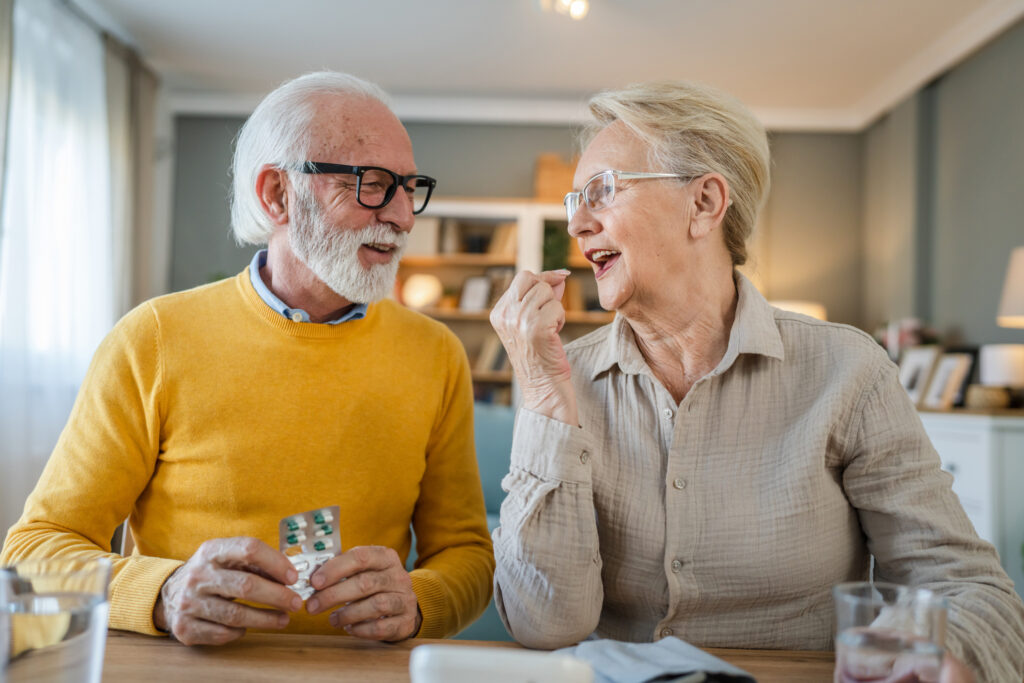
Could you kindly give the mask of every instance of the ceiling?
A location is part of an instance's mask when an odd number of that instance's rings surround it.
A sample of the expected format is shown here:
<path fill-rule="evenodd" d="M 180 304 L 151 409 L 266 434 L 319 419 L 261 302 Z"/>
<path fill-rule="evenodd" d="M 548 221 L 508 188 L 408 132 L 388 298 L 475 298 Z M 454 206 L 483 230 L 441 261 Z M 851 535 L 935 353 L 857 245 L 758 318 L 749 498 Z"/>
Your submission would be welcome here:
<path fill-rule="evenodd" d="M 71 0 L 98 23 L 133 45 L 161 76 L 174 111 L 247 113 L 263 94 L 290 77 L 319 68 L 345 70 L 378 83 L 396 97 L 396 110 L 405 119 L 546 122 L 566 122 L 583 119 L 585 97 L 599 90 L 643 80 L 672 78 L 702 81 L 736 94 L 772 129 L 857 131 L 1024 17 L 1024 0 L 591 0 L 590 13 L 582 22 L 541 10 L 541 0 Z"/>

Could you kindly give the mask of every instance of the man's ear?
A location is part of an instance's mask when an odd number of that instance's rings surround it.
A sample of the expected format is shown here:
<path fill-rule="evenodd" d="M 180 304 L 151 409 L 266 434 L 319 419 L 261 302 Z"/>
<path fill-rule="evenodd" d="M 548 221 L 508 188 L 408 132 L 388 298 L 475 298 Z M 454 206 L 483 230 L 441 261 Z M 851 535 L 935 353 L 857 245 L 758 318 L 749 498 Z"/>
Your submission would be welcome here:
<path fill-rule="evenodd" d="M 720 173 L 709 173 L 693 181 L 694 194 L 693 199 L 695 211 L 690 223 L 690 234 L 695 240 L 706 236 L 719 227 L 724 220 L 726 211 L 732 202 L 727 181 Z"/>
<path fill-rule="evenodd" d="M 286 171 L 275 166 L 267 164 L 262 167 L 258 173 L 255 185 L 255 190 L 262 209 L 275 225 L 281 226 L 289 223 L 288 198 L 290 186 L 288 180 Z"/>

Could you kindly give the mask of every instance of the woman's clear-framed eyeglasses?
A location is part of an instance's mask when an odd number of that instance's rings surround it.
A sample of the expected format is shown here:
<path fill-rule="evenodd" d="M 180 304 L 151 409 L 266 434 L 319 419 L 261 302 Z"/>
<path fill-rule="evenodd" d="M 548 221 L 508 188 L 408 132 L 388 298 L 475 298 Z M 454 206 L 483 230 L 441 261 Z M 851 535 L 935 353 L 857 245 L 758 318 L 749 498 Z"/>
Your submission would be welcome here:
<path fill-rule="evenodd" d="M 617 180 L 650 179 L 658 179 L 673 178 L 689 181 L 700 176 L 689 176 L 681 174 L 642 172 L 628 172 L 612 169 L 608 169 L 598 173 L 588 180 L 581 191 L 567 193 L 563 201 L 566 211 L 568 220 L 571 221 L 576 212 L 583 203 L 591 210 L 599 210 L 611 205 L 614 200 Z"/>

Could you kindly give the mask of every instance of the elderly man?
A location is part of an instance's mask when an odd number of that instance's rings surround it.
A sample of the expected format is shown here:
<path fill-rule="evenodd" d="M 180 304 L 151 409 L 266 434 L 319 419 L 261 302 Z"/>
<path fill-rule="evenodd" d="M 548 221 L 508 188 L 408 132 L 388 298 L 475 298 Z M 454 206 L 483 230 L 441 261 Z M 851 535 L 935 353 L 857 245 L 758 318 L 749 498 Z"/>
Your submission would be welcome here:
<path fill-rule="evenodd" d="M 107 555 L 113 560 L 110 627 L 148 633 L 168 632 L 186 644 L 218 644 L 238 638 L 249 628 L 321 633 L 340 632 L 378 640 L 451 636 L 479 616 L 489 599 L 494 564 L 473 445 L 471 384 L 467 359 L 457 338 L 442 325 L 387 300 L 406 238 L 435 185 L 432 178 L 417 174 L 410 139 L 378 87 L 348 75 L 325 72 L 305 75 L 278 88 L 257 107 L 239 135 L 234 162 L 233 228 L 239 242 L 268 244 L 237 277 L 145 302 L 122 319 L 98 349 L 65 430 L 19 521 L 8 533 L 0 562 L 41 555 Z M 338 504 L 342 551 L 309 577 L 315 592 L 305 603 L 290 588 L 297 571 L 278 547 L 278 522 L 291 514 Z M 111 553 L 108 538 L 126 517 L 137 546 L 128 558 Z M 411 544 L 410 523 L 416 532 L 418 560 L 411 573 L 403 569 Z"/>

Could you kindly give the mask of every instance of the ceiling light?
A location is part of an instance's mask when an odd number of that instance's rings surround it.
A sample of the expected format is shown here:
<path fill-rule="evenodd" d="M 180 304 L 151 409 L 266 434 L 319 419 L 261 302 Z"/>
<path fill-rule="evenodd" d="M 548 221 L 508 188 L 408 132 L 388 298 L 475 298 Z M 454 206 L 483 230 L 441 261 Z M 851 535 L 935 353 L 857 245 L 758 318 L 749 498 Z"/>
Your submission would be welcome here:
<path fill-rule="evenodd" d="M 583 19 L 587 14 L 589 10 L 589 0 L 540 0 L 541 7 L 545 11 L 554 11 L 560 14 L 567 15 L 576 20 Z"/>

